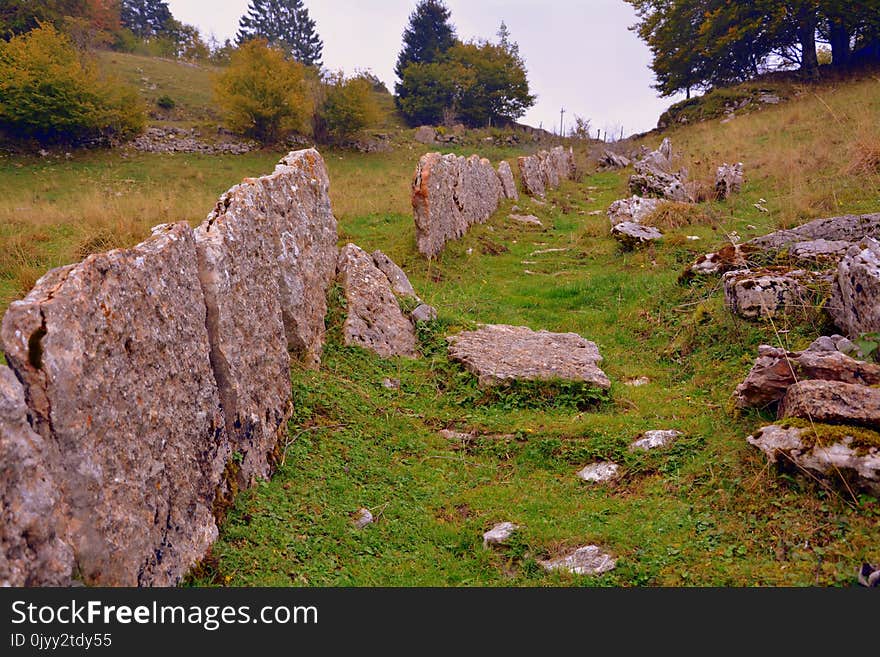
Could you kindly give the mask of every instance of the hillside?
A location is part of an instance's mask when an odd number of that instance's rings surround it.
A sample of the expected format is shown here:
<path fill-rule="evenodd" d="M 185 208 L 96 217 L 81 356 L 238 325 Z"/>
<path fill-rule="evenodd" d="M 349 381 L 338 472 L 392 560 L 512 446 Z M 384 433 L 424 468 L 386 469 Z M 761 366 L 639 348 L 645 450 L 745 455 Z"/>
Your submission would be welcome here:
<path fill-rule="evenodd" d="M 606 208 L 627 194 L 628 171 L 597 171 L 585 145 L 576 145 L 582 176 L 549 193 L 546 205 L 523 199 L 516 205 L 543 221 L 544 230 L 509 221 L 513 203 L 507 201 L 487 223 L 476 227 L 431 263 L 417 254 L 409 192 L 415 164 L 427 148 L 404 136 L 392 153 L 324 152 L 342 246 L 352 240 L 369 252 L 380 248 L 407 272 L 419 296 L 439 310 L 440 320 L 419 335 L 423 359 L 385 359 L 342 344 L 340 293 L 333 291 L 322 371 L 292 370 L 294 412 L 275 478 L 241 494 L 229 511 L 211 555 L 189 579 L 192 585 L 259 586 L 850 586 L 862 561 L 880 562 L 877 546 L 878 501 L 828 492 L 806 478 L 780 474 L 744 439 L 771 416 L 732 410 L 731 392 L 747 373 L 761 343 L 802 349 L 827 328 L 818 312 L 768 324 L 738 320 L 724 308 L 716 279 L 680 284 L 679 275 L 698 255 L 715 250 L 735 233 L 744 239 L 820 216 L 880 210 L 880 80 L 866 79 L 798 90 L 790 101 L 733 119 L 675 127 L 666 132 L 693 177 L 710 180 L 720 162 L 744 162 L 747 183 L 740 195 L 667 219 L 665 241 L 644 251 L 623 252 L 610 236 Z M 281 151 L 260 151 L 241 156 L 165 155 L 111 151 L 0 160 L 0 245 L 0 313 L 49 267 L 77 261 L 90 253 L 138 242 L 154 224 L 176 220 L 201 221 L 223 191 L 246 177 L 270 172 Z M 446 358 L 445 336 L 478 323 L 502 323 L 579 334 L 599 344 L 612 387 L 607 397 L 586 408 L 575 396 L 543 394 L 540 389 L 494 396 L 481 393 L 473 378 Z M 167 70 L 164 63 L 113 54 L 120 71 L 142 81 L 149 98 L 169 93 L 178 102 L 179 113 L 156 121 L 212 122 L 207 69 L 193 69 L 188 81 Z M 615 570 L 593 579 L 543 571 L 537 560 L 586 543 L 600 544 L 619 559 Z M 609 459 L 622 465 L 622 476 L 611 485 L 587 486 L 575 474 L 591 461 Z M 671 448 L 635 453 L 627 447 L 643 431 L 673 428 L 685 434 Z M 484 550 L 481 534 L 503 520 L 521 526 L 508 547 Z M 497 163 L 535 149 L 531 146 L 480 146 L 479 153 Z M 377 520 L 363 532 L 352 527 L 352 514 L 366 506 Z M 458 145 L 452 150 L 468 155 L 478 148 Z M 655 149 L 661 138 L 649 134 L 646 144 Z M 445 438 L 442 429 L 470 437 Z"/>

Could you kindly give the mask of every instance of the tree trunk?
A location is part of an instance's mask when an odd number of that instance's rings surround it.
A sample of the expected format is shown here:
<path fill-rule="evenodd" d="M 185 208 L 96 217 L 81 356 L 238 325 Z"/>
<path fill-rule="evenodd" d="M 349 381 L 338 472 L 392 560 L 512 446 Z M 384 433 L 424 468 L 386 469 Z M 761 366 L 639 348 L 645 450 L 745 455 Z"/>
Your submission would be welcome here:
<path fill-rule="evenodd" d="M 797 31 L 797 35 L 800 42 L 802 51 L 801 66 L 801 72 L 805 77 L 814 78 L 818 76 L 818 71 L 819 65 L 816 44 L 816 37 L 817 19 L 815 13 L 805 12 L 801 16 Z"/>
<path fill-rule="evenodd" d="M 848 65 L 851 59 L 851 39 L 849 31 L 846 25 L 841 20 L 835 20 L 831 22 L 830 31 L 830 40 L 832 52 L 832 62 L 835 67 L 842 67 Z"/>

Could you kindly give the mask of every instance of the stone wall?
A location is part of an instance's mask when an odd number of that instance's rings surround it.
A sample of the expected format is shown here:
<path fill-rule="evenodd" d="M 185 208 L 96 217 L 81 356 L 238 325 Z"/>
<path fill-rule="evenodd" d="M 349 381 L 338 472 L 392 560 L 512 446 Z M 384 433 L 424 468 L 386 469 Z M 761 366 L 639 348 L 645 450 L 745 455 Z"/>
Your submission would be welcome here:
<path fill-rule="evenodd" d="M 561 146 L 557 146 L 548 151 L 540 151 L 536 154 L 531 156 L 519 157 L 518 162 L 524 191 L 531 196 L 544 197 L 547 190 L 558 188 L 562 180 L 572 179 L 576 173 L 573 153 L 571 149 L 566 150 Z"/>
<path fill-rule="evenodd" d="M 320 355 L 327 290 L 336 270 L 336 223 L 330 211 L 326 170 L 319 154 L 312 150 L 289 154 L 269 177 L 247 180 L 223 196 L 212 214 L 194 231 L 185 223 L 157 226 L 148 240 L 134 247 L 91 256 L 83 262 L 48 272 L 23 300 L 12 303 L 2 322 L 2 346 L 10 367 L 0 370 L 0 585 L 69 585 L 75 576 L 94 586 L 173 586 L 203 557 L 218 534 L 216 516 L 235 491 L 271 474 L 290 413 L 289 347 L 312 366 Z"/>

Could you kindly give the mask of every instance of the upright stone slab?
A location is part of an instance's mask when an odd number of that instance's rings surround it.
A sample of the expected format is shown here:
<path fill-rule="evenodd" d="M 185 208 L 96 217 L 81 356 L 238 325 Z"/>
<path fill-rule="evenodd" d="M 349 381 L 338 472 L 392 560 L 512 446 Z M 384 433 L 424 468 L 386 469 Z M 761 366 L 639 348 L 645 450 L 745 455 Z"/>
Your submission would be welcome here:
<path fill-rule="evenodd" d="M 408 297 L 418 301 L 420 300 L 406 274 L 402 269 L 385 254 L 381 250 L 377 250 L 372 253 L 373 264 L 386 276 L 390 284 L 392 292 L 396 295 L 402 297 Z"/>
<path fill-rule="evenodd" d="M 733 194 L 740 192 L 744 181 L 743 164 L 739 163 L 732 165 L 725 163 L 716 170 L 715 189 L 715 195 L 718 200 L 725 200 Z"/>
<path fill-rule="evenodd" d="M 0 587 L 47 586 L 69 586 L 74 566 L 73 550 L 58 535 L 62 517 L 58 485 L 49 469 L 47 446 L 42 437 L 34 432 L 28 423 L 24 389 L 9 368 L 0 366 Z"/>
<path fill-rule="evenodd" d="M 502 186 L 504 197 L 515 201 L 519 200 L 519 195 L 510 165 L 505 161 L 501 161 L 498 166 L 498 176 Z"/>
<path fill-rule="evenodd" d="M 339 276 L 345 294 L 347 315 L 343 327 L 344 343 L 350 346 L 359 346 L 373 351 L 383 358 L 395 356 L 417 357 L 416 337 L 412 322 L 405 316 L 400 308 L 388 278 L 375 264 L 372 257 L 354 244 L 349 244 L 341 250 L 338 266 Z"/>
<path fill-rule="evenodd" d="M 263 185 L 247 181 L 223 196 L 214 212 L 195 230 L 199 272 L 207 309 L 207 326 L 211 341 L 211 363 L 215 373 L 239 485 L 248 488 L 257 478 L 267 478 L 274 468 L 279 441 L 284 434 L 291 409 L 290 361 L 282 311 L 279 265 L 280 240 L 277 217 L 262 210 L 272 204 Z"/>
<path fill-rule="evenodd" d="M 555 189 L 559 187 L 561 181 L 573 178 L 575 173 L 575 165 L 573 151 L 570 149 L 566 150 L 561 146 L 557 146 L 548 151 L 543 150 L 533 155 L 518 158 L 518 164 L 524 189 L 528 195 L 543 198 L 548 189 Z"/>
<path fill-rule="evenodd" d="M 856 338 L 862 333 L 872 333 L 880 331 L 880 242 L 867 237 L 860 243 L 851 247 L 839 264 L 836 277 L 833 285 L 831 298 L 827 305 L 828 312 L 840 328 L 851 338 Z"/>
<path fill-rule="evenodd" d="M 524 190 L 527 195 L 535 197 L 544 198 L 546 194 L 546 187 L 545 178 L 541 161 L 537 156 L 523 156 L 518 158 L 518 164 L 521 179 Z"/>
<path fill-rule="evenodd" d="M 80 264 L 53 270 L 43 277 L 24 300 L 12 303 L 2 322 L 2 342 L 8 361 L 23 384 L 34 427 L 43 439 L 46 470 L 53 476 L 62 516 L 58 533 L 73 549 L 80 574 L 86 583 L 111 586 L 164 586 L 177 584 L 188 568 L 201 559 L 218 534 L 212 509 L 229 451 L 210 362 L 204 298 L 199 282 L 193 232 L 185 223 L 157 227 L 152 237 L 135 248 L 91 256 Z"/>

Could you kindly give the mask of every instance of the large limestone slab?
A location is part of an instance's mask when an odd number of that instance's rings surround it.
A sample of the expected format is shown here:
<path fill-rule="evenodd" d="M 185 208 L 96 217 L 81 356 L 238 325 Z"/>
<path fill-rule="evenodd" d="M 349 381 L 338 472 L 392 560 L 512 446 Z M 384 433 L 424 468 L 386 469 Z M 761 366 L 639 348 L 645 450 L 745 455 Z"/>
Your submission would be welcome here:
<path fill-rule="evenodd" d="M 880 242 L 874 239 L 866 238 L 860 243 L 852 247 L 840 262 L 832 290 L 831 298 L 827 305 L 828 311 L 838 327 L 844 331 L 850 338 L 856 338 L 862 333 L 871 333 L 880 331 Z"/>
<path fill-rule="evenodd" d="M 610 388 L 610 381 L 598 365 L 603 360 L 596 344 L 574 333 L 555 333 L 505 325 L 486 325 L 475 331 L 463 332 L 448 338 L 450 345 L 449 353 L 451 358 L 464 364 L 467 369 L 478 377 L 480 385 L 489 386 L 518 381 L 546 381 L 557 380 L 585 382 L 604 389 Z"/>
<path fill-rule="evenodd" d="M 434 257 L 442 251 L 447 241 L 462 237 L 472 224 L 485 222 L 496 210 L 503 194 L 502 182 L 489 161 L 476 155 L 466 158 L 451 154 L 428 153 L 421 158 L 413 180 L 412 196 L 418 251 L 428 257 Z"/>
<path fill-rule="evenodd" d="M 388 278 L 376 265 L 372 257 L 354 244 L 348 244 L 340 253 L 338 266 L 339 278 L 345 294 L 347 315 L 343 327 L 344 344 L 351 346 L 359 346 L 373 351 L 383 358 L 396 356 L 417 357 L 417 342 L 413 324 L 403 313 L 398 303 Z"/>
<path fill-rule="evenodd" d="M 9 368 L 0 365 L 0 587 L 45 586 L 69 586 L 74 566 L 73 550 L 58 536 L 58 529 L 61 525 L 60 492 L 52 474 L 48 468 L 48 449 L 42 437 L 33 431 L 27 420 L 28 411 L 22 386 Z"/>
<path fill-rule="evenodd" d="M 519 195 L 510 165 L 505 161 L 501 161 L 498 166 L 498 176 L 502 186 L 503 193 L 506 199 L 510 199 L 515 201 L 519 200 Z"/>
<path fill-rule="evenodd" d="M 624 250 L 634 250 L 641 247 L 656 241 L 662 240 L 664 234 L 657 228 L 630 221 L 625 221 L 614 226 L 611 231 L 612 236 L 621 244 Z"/>
<path fill-rule="evenodd" d="M 321 156 L 314 148 L 290 153 L 281 160 L 271 175 L 247 179 L 224 194 L 207 222 L 225 215 L 239 222 L 255 221 L 272 237 L 280 306 L 289 349 L 309 367 L 318 367 L 323 344 L 327 291 L 334 277 L 338 250 L 337 224 L 331 209 L 328 172 Z"/>
<path fill-rule="evenodd" d="M 152 237 L 135 248 L 91 256 L 81 263 L 48 272 L 24 300 L 12 303 L 3 321 L 2 338 L 7 360 L 24 385 L 33 424 L 43 440 L 46 468 L 52 475 L 63 514 L 58 532 L 72 548 L 83 581 L 103 585 L 175 585 L 190 566 L 202 558 L 217 535 L 212 507 L 229 451 L 214 377 L 209 359 L 209 338 L 205 328 L 206 308 L 197 270 L 196 250 L 191 229 L 184 223 L 157 227 Z"/>
<path fill-rule="evenodd" d="M 861 215 L 847 215 L 813 220 L 796 228 L 780 230 L 751 240 L 747 244 L 766 250 L 779 249 L 793 244 L 821 239 L 832 241 L 842 241 L 857 242 L 867 236 L 880 239 L 880 213 Z"/>
<path fill-rule="evenodd" d="M 195 231 L 199 269 L 207 310 L 207 325 L 211 341 L 211 361 L 216 377 L 226 425 L 238 470 L 238 484 L 248 488 L 257 478 L 267 478 L 275 467 L 277 448 L 290 414 L 290 360 L 282 310 L 279 266 L 280 240 L 277 217 L 259 209 L 270 204 L 262 184 L 249 183 L 232 189 L 222 198 L 217 208 Z"/>
<path fill-rule="evenodd" d="M 797 383 L 789 387 L 779 407 L 778 418 L 803 418 L 818 422 L 858 424 L 880 429 L 880 389 L 856 384 L 845 383 L 837 381 L 808 380 Z"/>
<path fill-rule="evenodd" d="M 865 440 L 857 430 L 851 430 L 845 427 L 834 427 L 830 436 L 825 435 L 828 428 L 822 425 L 804 428 L 790 426 L 770 425 L 762 428 L 752 436 L 747 437 L 748 442 L 762 451 L 773 464 L 800 473 L 807 472 L 810 476 L 847 490 L 863 490 L 874 496 L 880 495 L 880 447 Z"/>
<path fill-rule="evenodd" d="M 524 189 L 528 195 L 543 198 L 548 190 L 558 188 L 561 181 L 574 178 L 575 172 L 575 165 L 573 151 L 557 145 L 549 151 L 543 150 L 533 155 L 518 158 L 518 164 Z"/>
<path fill-rule="evenodd" d="M 779 401 L 784 397 L 787 390 L 799 380 L 812 379 L 832 381 L 871 386 L 880 384 L 880 365 L 857 360 L 838 350 L 843 336 L 832 336 L 819 339 L 803 352 L 789 352 L 783 349 L 765 345 L 759 347 L 758 357 L 747 377 L 736 389 L 734 396 L 737 408 L 764 407 Z"/>
<path fill-rule="evenodd" d="M 629 198 L 617 200 L 609 206 L 607 213 L 612 226 L 625 222 L 641 223 L 646 218 L 656 211 L 660 206 L 663 200 L 654 198 L 644 198 L 637 196 Z"/>

